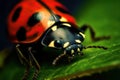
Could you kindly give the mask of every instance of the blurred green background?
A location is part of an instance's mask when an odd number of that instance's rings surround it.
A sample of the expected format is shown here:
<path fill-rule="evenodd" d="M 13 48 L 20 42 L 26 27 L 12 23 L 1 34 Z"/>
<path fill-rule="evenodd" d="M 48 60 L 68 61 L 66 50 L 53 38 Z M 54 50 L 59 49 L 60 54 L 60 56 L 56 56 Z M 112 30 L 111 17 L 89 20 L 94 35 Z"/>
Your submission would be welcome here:
<path fill-rule="evenodd" d="M 41 72 L 38 80 L 54 80 L 52 79 L 58 80 L 71 79 L 80 80 L 78 79 L 85 80 L 91 80 L 89 79 L 96 80 L 120 80 L 120 76 L 119 78 L 120 72 L 120 25 L 120 0 L 94 0 L 63 0 L 59 0 L 67 7 L 68 7 L 71 12 L 76 19 L 78 25 L 82 26 L 83 24 L 87 24 L 91 25 L 96 32 L 96 36 L 109 35 L 111 36 L 111 39 L 97 42 L 92 42 L 90 38 L 89 31 L 90 30 L 87 30 L 86 35 L 86 39 L 84 43 L 83 44 L 87 46 L 88 45 L 102 45 L 108 47 L 109 49 L 105 51 L 104 50 L 96 49 L 92 49 L 84 50 L 85 55 L 81 57 L 76 57 L 72 63 L 70 64 L 62 66 L 52 67 L 54 66 L 49 66 L 46 64 L 42 64 L 41 68 Z M 6 25 L 5 21 L 7 17 L 7 15 L 12 8 L 14 4 L 16 4 L 18 1 L 11 0 L 10 4 L 9 2 L 8 4 L 9 0 L 1 0 L 0 3 L 0 14 L 5 16 L 0 16 L 0 28 L 1 26 L 0 33 L 0 37 L 1 35 L 0 42 L 1 47 L 0 58 L 0 63 L 2 67 L 0 69 L 0 80 L 20 80 L 24 72 L 24 66 L 20 64 L 17 55 L 14 51 L 12 52 L 9 50 L 3 50 L 3 49 L 11 46 L 10 42 L 7 40 L 5 30 Z M 2 64 L 7 54 L 5 53 L 10 53 L 10 56 L 5 60 L 7 60 L 4 65 Z M 32 75 L 33 69 L 30 74 L 31 77 Z M 30 77 L 29 80 L 31 80 Z"/>

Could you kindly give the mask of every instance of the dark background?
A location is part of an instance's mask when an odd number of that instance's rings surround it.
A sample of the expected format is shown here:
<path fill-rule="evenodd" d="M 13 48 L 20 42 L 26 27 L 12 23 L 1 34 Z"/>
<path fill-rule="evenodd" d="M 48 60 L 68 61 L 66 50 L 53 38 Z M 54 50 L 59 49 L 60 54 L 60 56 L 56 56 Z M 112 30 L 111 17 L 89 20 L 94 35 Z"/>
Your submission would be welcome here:
<path fill-rule="evenodd" d="M 2 49 L 10 47 L 12 45 L 8 39 L 7 36 L 7 31 L 6 33 L 7 25 L 7 21 L 6 23 L 7 17 L 9 13 L 15 5 L 16 4 L 20 1 L 22 0 L 0 0 L 0 50 L 2 50 Z M 76 10 L 80 10 L 83 6 L 84 8 L 85 0 L 57 0 L 66 6 L 73 15 L 76 15 L 74 14 L 78 11 Z"/>

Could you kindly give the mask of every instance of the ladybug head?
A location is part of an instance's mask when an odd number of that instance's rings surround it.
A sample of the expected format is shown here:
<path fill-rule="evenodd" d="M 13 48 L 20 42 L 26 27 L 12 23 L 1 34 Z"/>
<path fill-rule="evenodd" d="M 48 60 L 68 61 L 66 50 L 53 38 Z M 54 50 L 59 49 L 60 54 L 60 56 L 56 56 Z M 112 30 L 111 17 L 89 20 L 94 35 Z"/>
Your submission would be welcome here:
<path fill-rule="evenodd" d="M 49 28 L 45 33 L 42 38 L 41 42 L 43 46 L 50 47 L 63 50 L 66 54 L 68 54 L 72 56 L 75 54 L 79 54 L 81 51 L 83 47 L 82 44 L 81 44 L 85 37 L 84 34 L 74 27 L 76 26 L 72 24 L 67 22 L 57 22 Z"/>

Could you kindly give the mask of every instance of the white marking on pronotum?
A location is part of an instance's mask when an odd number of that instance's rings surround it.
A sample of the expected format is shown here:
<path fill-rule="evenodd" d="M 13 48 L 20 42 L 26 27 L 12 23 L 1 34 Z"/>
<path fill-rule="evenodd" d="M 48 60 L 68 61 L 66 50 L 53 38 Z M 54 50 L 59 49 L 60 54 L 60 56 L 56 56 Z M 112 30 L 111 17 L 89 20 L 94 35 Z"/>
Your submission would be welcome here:
<path fill-rule="evenodd" d="M 51 41 L 49 45 L 47 46 L 52 47 L 56 47 L 54 45 L 54 41 Z"/>
<path fill-rule="evenodd" d="M 62 21 L 67 21 L 67 19 L 63 17 L 59 20 Z"/>
<path fill-rule="evenodd" d="M 57 30 L 57 26 L 53 26 L 51 29 L 53 30 L 51 31 L 56 31 Z"/>
<path fill-rule="evenodd" d="M 65 48 L 71 43 L 67 42 L 63 45 L 63 48 Z"/>
<path fill-rule="evenodd" d="M 77 39 L 78 40 L 74 40 L 76 41 L 74 42 L 81 43 L 81 41 Z"/>
<path fill-rule="evenodd" d="M 81 32 L 78 33 L 83 36 L 84 39 L 85 37 L 85 35 Z"/>
<path fill-rule="evenodd" d="M 62 25 L 64 25 L 68 27 L 71 27 L 71 25 L 67 23 L 63 23 Z"/>
<path fill-rule="evenodd" d="M 50 26 L 54 24 L 56 22 L 54 21 L 48 21 L 48 26 Z"/>

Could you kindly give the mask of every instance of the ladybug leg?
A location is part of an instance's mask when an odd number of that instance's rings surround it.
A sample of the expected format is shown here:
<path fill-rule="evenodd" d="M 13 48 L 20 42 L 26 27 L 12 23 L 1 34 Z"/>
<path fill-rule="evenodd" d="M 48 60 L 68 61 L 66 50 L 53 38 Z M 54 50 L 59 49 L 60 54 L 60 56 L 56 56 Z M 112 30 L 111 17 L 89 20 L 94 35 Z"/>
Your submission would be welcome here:
<path fill-rule="evenodd" d="M 30 66 L 28 65 L 27 64 L 26 69 L 24 73 L 24 77 L 23 75 L 22 80 L 27 80 L 30 70 Z"/>
<path fill-rule="evenodd" d="M 32 47 L 29 47 L 28 50 L 30 54 L 29 57 L 30 55 L 30 59 L 32 63 L 32 65 L 33 63 L 36 69 L 33 75 L 33 80 L 37 80 L 38 75 L 40 70 L 40 66 L 38 62 L 32 53 Z"/>
<path fill-rule="evenodd" d="M 19 47 L 21 45 L 17 44 L 16 46 L 17 52 L 18 50 L 18 55 L 21 62 L 21 63 L 26 65 L 26 69 L 24 73 L 24 75 L 22 79 L 23 80 L 27 80 L 30 70 L 30 66 L 28 61 L 22 53 Z"/>
<path fill-rule="evenodd" d="M 83 33 L 88 29 L 90 30 L 90 33 L 92 41 L 97 41 L 101 40 L 108 39 L 111 37 L 109 36 L 105 36 L 97 37 L 95 36 L 95 32 L 91 26 L 87 25 L 83 25 L 80 29 L 84 32 Z"/>
<path fill-rule="evenodd" d="M 67 55 L 66 54 L 65 52 L 62 54 L 61 54 L 53 60 L 52 65 L 54 65 L 55 66 L 57 62 L 57 61 L 61 60 L 59 59 L 63 57 Z"/>
<path fill-rule="evenodd" d="M 22 64 L 24 64 L 28 63 L 28 61 L 21 51 L 19 47 L 21 46 L 18 44 L 16 46 L 16 50 L 17 48 L 19 58 Z"/>

